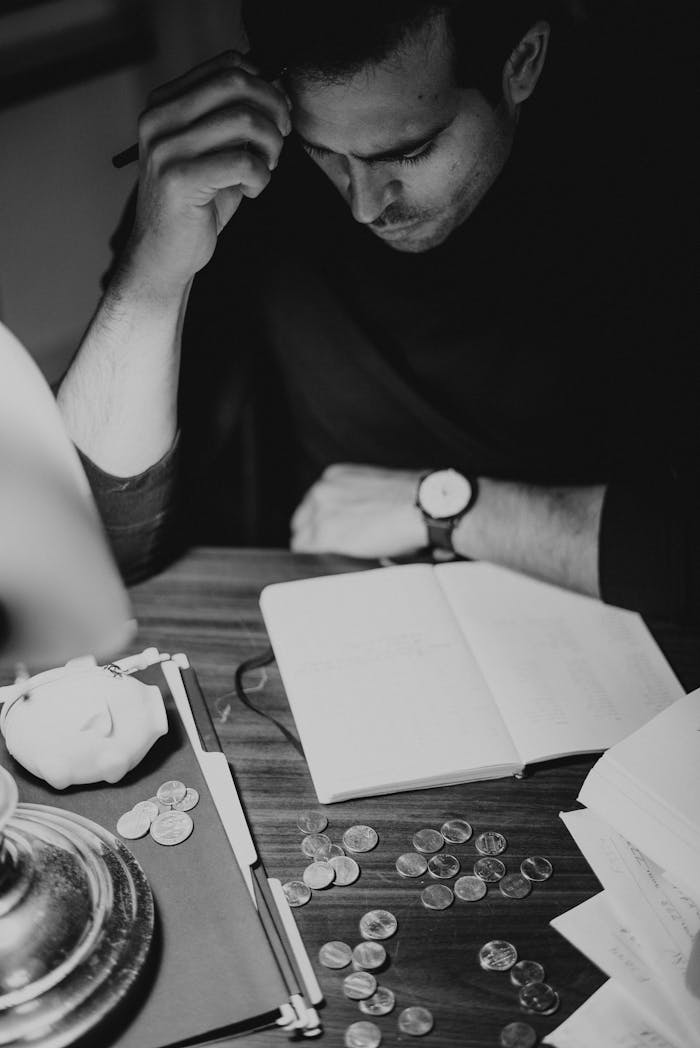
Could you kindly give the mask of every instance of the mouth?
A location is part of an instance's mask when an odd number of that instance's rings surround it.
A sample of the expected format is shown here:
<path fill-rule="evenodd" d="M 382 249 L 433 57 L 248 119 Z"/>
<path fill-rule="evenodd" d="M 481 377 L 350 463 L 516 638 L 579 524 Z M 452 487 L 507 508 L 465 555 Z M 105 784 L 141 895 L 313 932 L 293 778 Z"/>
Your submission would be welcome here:
<path fill-rule="evenodd" d="M 389 225 L 382 227 L 370 226 L 375 235 L 387 239 L 398 239 L 422 225 L 424 220 L 420 219 L 412 222 L 399 225 Z"/>

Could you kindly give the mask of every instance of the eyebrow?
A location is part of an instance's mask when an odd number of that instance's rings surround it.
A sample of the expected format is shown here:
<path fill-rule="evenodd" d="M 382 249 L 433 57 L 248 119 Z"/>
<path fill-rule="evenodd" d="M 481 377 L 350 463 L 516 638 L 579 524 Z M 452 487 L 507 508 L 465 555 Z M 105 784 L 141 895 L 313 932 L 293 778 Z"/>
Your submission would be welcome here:
<path fill-rule="evenodd" d="M 370 154 L 350 154 L 353 158 L 368 162 L 379 162 L 397 159 L 426 145 L 449 126 L 452 120 L 439 125 L 417 138 L 408 139 L 396 144 L 395 146 L 388 150 Z M 325 153 L 334 153 L 328 147 L 312 142 L 297 132 L 297 136 L 303 144 L 314 150 Z"/>

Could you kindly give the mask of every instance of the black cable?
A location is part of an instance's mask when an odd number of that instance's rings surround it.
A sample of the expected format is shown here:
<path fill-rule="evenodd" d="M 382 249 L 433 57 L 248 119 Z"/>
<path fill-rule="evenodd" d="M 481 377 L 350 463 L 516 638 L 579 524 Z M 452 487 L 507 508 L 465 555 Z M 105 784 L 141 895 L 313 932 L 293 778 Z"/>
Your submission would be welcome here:
<path fill-rule="evenodd" d="M 300 740 L 283 724 L 270 714 L 252 704 L 244 687 L 243 680 L 245 674 L 252 670 L 264 667 L 272 663 L 275 658 L 272 648 L 268 647 L 265 651 L 258 655 L 249 658 L 240 663 L 235 672 L 234 679 L 235 692 L 242 703 L 253 712 L 271 721 L 305 760 L 305 755 Z"/>

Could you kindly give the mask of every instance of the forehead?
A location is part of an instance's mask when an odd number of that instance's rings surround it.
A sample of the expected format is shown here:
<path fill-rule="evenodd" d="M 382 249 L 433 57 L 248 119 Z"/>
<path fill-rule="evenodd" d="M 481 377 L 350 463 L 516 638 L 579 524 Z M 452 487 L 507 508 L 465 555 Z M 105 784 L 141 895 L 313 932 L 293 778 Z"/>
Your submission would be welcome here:
<path fill-rule="evenodd" d="M 336 152 L 367 152 L 389 148 L 398 137 L 416 136 L 439 123 L 446 123 L 456 115 L 461 94 L 454 81 L 452 47 L 443 23 L 427 26 L 388 58 L 377 64 L 367 65 L 340 82 L 328 84 L 302 80 L 290 84 L 294 126 L 302 137 Z"/>

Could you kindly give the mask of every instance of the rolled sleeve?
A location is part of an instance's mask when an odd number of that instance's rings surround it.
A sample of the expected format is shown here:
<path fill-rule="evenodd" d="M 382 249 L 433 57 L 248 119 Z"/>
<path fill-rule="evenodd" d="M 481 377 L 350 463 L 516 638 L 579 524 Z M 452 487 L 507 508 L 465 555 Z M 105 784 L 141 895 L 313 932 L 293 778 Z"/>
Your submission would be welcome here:
<path fill-rule="evenodd" d="M 180 546 L 177 507 L 177 481 L 180 457 L 179 435 L 169 451 L 154 465 L 140 474 L 129 477 L 114 476 L 104 471 L 78 449 L 79 453 L 112 549 L 125 581 L 130 584 L 140 581 L 159 570 L 174 556 Z"/>
<path fill-rule="evenodd" d="M 700 619 L 700 485 L 694 480 L 651 477 L 644 481 L 612 483 L 606 491 L 601 520 L 599 548 L 599 565 L 601 594 L 605 602 L 637 610 L 647 617 L 683 623 L 698 623 Z"/>

